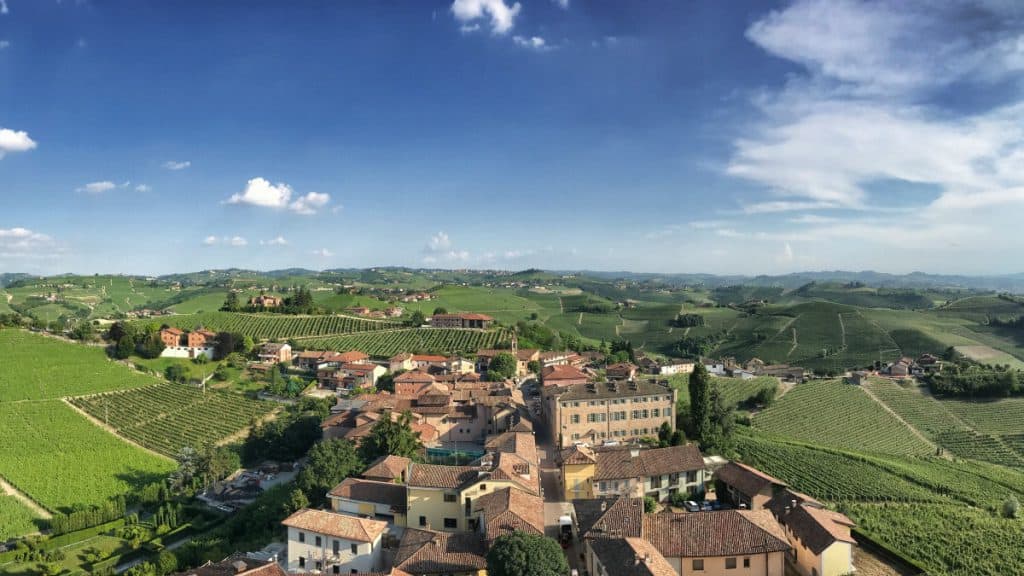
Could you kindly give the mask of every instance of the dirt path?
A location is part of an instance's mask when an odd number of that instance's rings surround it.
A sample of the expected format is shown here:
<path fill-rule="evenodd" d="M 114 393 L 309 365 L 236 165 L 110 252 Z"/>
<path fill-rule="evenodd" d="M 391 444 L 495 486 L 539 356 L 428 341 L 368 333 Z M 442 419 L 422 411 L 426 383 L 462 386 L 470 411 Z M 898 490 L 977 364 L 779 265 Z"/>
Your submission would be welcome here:
<path fill-rule="evenodd" d="M 936 450 L 938 446 L 917 429 L 905 420 L 882 401 L 870 390 L 867 387 L 861 386 L 859 388 L 875 402 L 888 412 L 907 428 L 916 436 L 931 447 L 932 450 Z"/>
<path fill-rule="evenodd" d="M 799 344 L 798 341 L 797 331 L 796 331 L 795 327 L 791 329 L 792 331 L 792 345 L 790 349 L 787 353 L 787 358 L 796 350 Z"/>
<path fill-rule="evenodd" d="M 246 427 L 231 435 L 216 442 L 216 446 L 222 446 L 237 441 L 244 440 L 248 435 L 252 427 L 247 425 Z M 276 419 L 282 408 L 277 408 L 258 420 L 257 425 L 265 423 L 270 421 Z"/>
<path fill-rule="evenodd" d="M 18 490 L 7 482 L 2 478 L 0 478 L 0 492 L 13 497 L 40 517 L 44 519 L 48 519 L 52 518 L 52 514 L 25 494 Z"/>
<path fill-rule="evenodd" d="M 582 325 L 583 316 L 583 312 L 580 312 L 579 315 L 577 323 L 577 325 Z"/>
<path fill-rule="evenodd" d="M 845 327 L 841 313 L 837 314 L 841 330 L 841 344 L 844 349 L 846 348 L 846 334 Z"/>
<path fill-rule="evenodd" d="M 560 310 L 560 314 L 564 314 L 564 307 L 562 297 L 559 297 L 558 299 Z"/>
<path fill-rule="evenodd" d="M 146 452 L 165 460 L 170 461 L 174 461 L 172 458 L 150 449 L 123 436 L 121 436 L 115 428 L 96 418 L 70 403 L 67 398 L 61 398 L 62 402 L 97 426 L 109 432 L 126 443 Z"/>

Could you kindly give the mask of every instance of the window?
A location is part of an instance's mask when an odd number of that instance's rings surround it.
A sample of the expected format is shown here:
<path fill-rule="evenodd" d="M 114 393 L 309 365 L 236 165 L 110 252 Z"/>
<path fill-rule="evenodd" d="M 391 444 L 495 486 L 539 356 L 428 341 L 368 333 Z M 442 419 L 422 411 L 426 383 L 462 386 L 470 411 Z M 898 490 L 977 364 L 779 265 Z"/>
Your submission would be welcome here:
<path fill-rule="evenodd" d="M 305 566 L 305 558 L 300 556 L 298 559 L 298 564 L 300 568 L 304 568 Z"/>
<path fill-rule="evenodd" d="M 591 413 L 587 415 L 587 423 L 591 423 L 596 421 L 596 414 Z"/>
<path fill-rule="evenodd" d="M 697 481 L 697 472 L 695 471 L 687 471 L 686 476 L 686 482 L 689 483 L 693 483 Z"/>
<path fill-rule="evenodd" d="M 633 410 L 632 413 L 632 418 L 635 419 L 639 419 L 640 417 L 640 410 Z"/>
<path fill-rule="evenodd" d="M 737 558 L 733 557 L 729 557 L 725 559 L 725 569 L 736 569 L 737 565 Z"/>
<path fill-rule="evenodd" d="M 745 568 L 749 568 L 751 559 L 749 557 L 745 557 L 743 560 L 743 567 Z"/>
<path fill-rule="evenodd" d="M 580 437 L 579 433 L 573 433 L 572 438 L 574 440 L 578 440 Z"/>
<path fill-rule="evenodd" d="M 453 502 L 457 502 L 457 496 L 454 494 L 445 493 L 447 494 L 444 494 L 444 502 L 448 502 L 449 503 Z"/>
<path fill-rule="evenodd" d="M 580 422 L 580 415 L 576 414 L 572 414 L 570 419 L 572 424 L 579 424 Z"/>
<path fill-rule="evenodd" d="M 649 418 L 649 412 L 647 409 L 643 409 L 641 413 L 642 413 L 642 418 L 647 419 L 645 418 Z"/>
<path fill-rule="evenodd" d="M 655 476 L 651 477 L 651 481 L 650 481 L 652 489 L 653 488 L 660 488 L 662 484 L 662 476 L 658 475 L 660 476 Z"/>
<path fill-rule="evenodd" d="M 354 543 L 350 545 L 350 550 L 353 555 L 359 554 L 358 553 L 358 545 Z"/>
<path fill-rule="evenodd" d="M 322 537 L 318 535 L 315 538 L 315 546 L 320 547 L 322 546 Z"/>
<path fill-rule="evenodd" d="M 340 542 L 337 540 L 333 540 L 332 545 L 332 550 L 334 555 L 338 555 L 340 552 Z"/>
<path fill-rule="evenodd" d="M 602 492 L 606 491 L 607 487 L 607 483 L 603 481 L 601 482 L 599 482 L 599 490 Z"/>
<path fill-rule="evenodd" d="M 453 518 L 444 518 L 443 522 L 444 528 L 449 529 L 457 529 L 457 519 Z"/>
<path fill-rule="evenodd" d="M 321 571 L 322 569 L 322 562 L 320 561 L 316 561 L 315 564 L 315 570 L 317 571 Z"/>
<path fill-rule="evenodd" d="M 427 521 L 425 516 L 419 516 L 419 526 L 423 527 L 427 526 Z"/>
<path fill-rule="evenodd" d="M 305 533 L 300 531 L 299 533 L 298 531 L 298 540 L 300 543 L 304 543 L 305 541 Z"/>
<path fill-rule="evenodd" d="M 485 484 L 481 484 L 480 486 L 480 490 L 481 492 L 486 491 L 487 487 L 487 485 Z"/>
<path fill-rule="evenodd" d="M 659 417 L 660 415 L 660 410 L 657 408 L 655 408 L 651 410 L 651 416 L 654 417 Z"/>
<path fill-rule="evenodd" d="M 704 571 L 704 559 L 692 559 L 692 570 L 697 571 Z"/>
<path fill-rule="evenodd" d="M 332 573 L 335 574 L 340 574 L 340 566 L 338 565 L 334 565 L 332 568 Z"/>

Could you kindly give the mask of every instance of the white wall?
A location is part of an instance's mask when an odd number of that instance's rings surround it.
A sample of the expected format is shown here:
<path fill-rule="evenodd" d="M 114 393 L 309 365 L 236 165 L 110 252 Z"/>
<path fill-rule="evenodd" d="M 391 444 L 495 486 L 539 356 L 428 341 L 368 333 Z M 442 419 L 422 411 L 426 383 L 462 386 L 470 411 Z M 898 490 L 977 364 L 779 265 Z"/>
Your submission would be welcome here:
<path fill-rule="evenodd" d="M 336 565 L 340 574 L 349 574 L 353 569 L 360 573 L 373 572 L 382 567 L 382 544 L 379 536 L 374 543 L 358 542 L 299 530 L 293 527 L 288 527 L 288 559 L 287 568 L 289 572 L 300 573 L 312 572 L 317 569 L 316 561 L 324 562 L 319 569 L 326 574 L 333 574 Z M 334 554 L 334 542 L 338 543 L 338 555 Z M 321 539 L 320 547 L 315 544 L 318 535 Z M 353 555 L 351 547 L 354 543 L 357 553 Z M 300 557 L 305 559 L 304 566 L 300 565 Z M 304 536 L 304 542 L 300 542 L 300 531 Z"/>
<path fill-rule="evenodd" d="M 207 347 L 200 347 L 194 348 L 179 346 L 174 347 L 165 347 L 160 356 L 174 358 L 195 358 L 201 355 L 205 355 L 210 360 L 214 359 L 215 348 L 211 346 Z"/>

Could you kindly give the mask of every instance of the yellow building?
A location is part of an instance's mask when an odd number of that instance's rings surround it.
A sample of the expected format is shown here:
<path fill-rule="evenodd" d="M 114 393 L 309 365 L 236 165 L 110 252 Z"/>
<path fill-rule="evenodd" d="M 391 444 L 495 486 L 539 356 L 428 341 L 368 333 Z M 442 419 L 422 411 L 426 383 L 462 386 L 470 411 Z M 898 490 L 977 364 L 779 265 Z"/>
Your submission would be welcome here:
<path fill-rule="evenodd" d="M 582 443 L 593 445 L 609 442 L 631 442 L 643 437 L 656 437 L 661 426 L 666 423 L 673 431 L 675 427 L 676 390 L 648 381 L 628 382 L 580 383 L 567 386 L 545 386 L 542 391 L 545 413 L 552 435 L 562 448 Z"/>
<path fill-rule="evenodd" d="M 406 487 L 397 483 L 351 478 L 347 478 L 328 493 L 332 511 L 382 520 L 399 527 L 406 527 Z"/>
<path fill-rule="evenodd" d="M 806 495 L 787 489 L 777 494 L 767 505 L 782 525 L 792 548 L 789 557 L 790 562 L 802 576 L 840 576 L 854 572 L 853 547 L 857 544 L 850 533 L 854 523 L 843 514 L 826 509 L 821 503 Z"/>
<path fill-rule="evenodd" d="M 640 497 L 652 497 L 659 501 L 665 501 L 676 493 L 688 494 L 703 493 L 709 476 L 706 471 L 703 456 L 695 444 L 662 448 L 642 449 L 637 446 L 596 447 L 576 446 L 564 449 L 561 455 L 563 485 L 565 500 L 619 496 Z"/>

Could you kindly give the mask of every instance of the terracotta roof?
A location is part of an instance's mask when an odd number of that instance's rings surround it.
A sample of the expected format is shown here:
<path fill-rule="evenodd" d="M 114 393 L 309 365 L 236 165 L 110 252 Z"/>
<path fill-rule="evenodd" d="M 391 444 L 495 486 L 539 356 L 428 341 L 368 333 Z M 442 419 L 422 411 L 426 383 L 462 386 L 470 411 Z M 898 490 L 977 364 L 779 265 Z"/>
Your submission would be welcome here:
<path fill-rule="evenodd" d="M 540 357 L 540 351 L 536 349 L 519 349 L 514 354 L 518 360 L 528 362 L 532 360 Z"/>
<path fill-rule="evenodd" d="M 790 550 L 784 531 L 768 510 L 748 511 L 729 510 L 694 513 L 663 513 L 648 515 L 643 518 L 643 535 L 666 557 L 713 557 L 756 554 Z"/>
<path fill-rule="evenodd" d="M 388 359 L 391 362 L 403 362 L 412 358 L 414 356 L 410 353 L 406 352 L 402 352 L 395 355 Z"/>
<path fill-rule="evenodd" d="M 563 465 L 575 465 L 592 464 L 596 463 L 596 457 L 593 451 L 589 447 L 581 446 L 573 446 L 563 449 L 560 454 L 560 460 Z"/>
<path fill-rule="evenodd" d="M 172 576 L 287 576 L 286 572 L 276 562 L 257 560 L 247 557 L 243 554 L 237 553 L 217 563 L 207 562 L 202 566 L 185 571 L 172 573 Z"/>
<path fill-rule="evenodd" d="M 434 383 L 434 377 L 425 372 L 417 370 L 414 370 L 403 373 L 393 379 L 395 383 Z"/>
<path fill-rule="evenodd" d="M 339 362 L 346 363 L 358 362 L 370 358 L 367 354 L 361 351 L 354 350 L 338 354 L 331 359 Z"/>
<path fill-rule="evenodd" d="M 413 463 L 407 484 L 411 487 L 440 488 L 447 489 L 456 489 L 476 479 L 482 469 L 477 467 L 465 466 L 450 466 Z"/>
<path fill-rule="evenodd" d="M 617 497 L 600 499 L 572 500 L 575 510 L 581 538 L 628 537 L 639 537 L 642 532 L 643 514 L 643 500 L 638 498 Z"/>
<path fill-rule="evenodd" d="M 680 446 L 639 450 L 637 457 L 632 457 L 633 450 L 626 448 L 594 451 L 596 466 L 594 480 L 611 480 L 646 477 L 700 470 L 704 468 L 703 456 L 696 445 L 689 444 Z"/>
<path fill-rule="evenodd" d="M 637 369 L 637 366 L 629 362 L 622 362 L 607 366 L 605 371 L 632 371 Z"/>
<path fill-rule="evenodd" d="M 748 497 L 752 497 L 758 494 L 766 488 L 774 485 L 787 487 L 786 483 L 747 465 L 737 462 L 730 462 L 716 471 L 716 478 L 731 486 Z"/>
<path fill-rule="evenodd" d="M 837 541 L 856 544 L 849 530 L 856 524 L 842 513 L 829 510 L 809 496 L 787 489 L 776 495 L 766 506 L 801 542 L 815 554 L 820 554 L 827 548 Z"/>
<path fill-rule="evenodd" d="M 393 455 L 387 455 L 379 458 L 370 464 L 362 475 L 365 478 L 394 480 L 400 478 L 406 472 L 411 461 L 409 458 Z"/>
<path fill-rule="evenodd" d="M 590 541 L 590 547 L 597 559 L 607 572 L 616 576 L 676 576 L 676 572 L 672 566 L 653 545 L 640 538 L 597 538 Z"/>
<path fill-rule="evenodd" d="M 533 424 L 528 420 L 521 418 L 511 429 L 510 431 L 515 432 L 533 432 Z"/>
<path fill-rule="evenodd" d="M 359 542 L 372 542 L 387 530 L 388 526 L 386 522 L 361 518 L 332 512 L 305 508 L 298 511 L 282 521 L 283 525 L 315 533 L 322 534 Z"/>
<path fill-rule="evenodd" d="M 534 436 L 529 432 L 508 431 L 504 433 L 492 436 L 487 439 L 484 446 L 486 450 L 515 454 L 519 456 L 524 460 L 535 466 L 539 465 L 539 457 Z"/>
<path fill-rule="evenodd" d="M 544 520 L 544 502 L 541 497 L 516 489 L 506 487 L 477 498 L 473 505 L 474 512 L 482 512 L 488 540 L 493 540 L 501 535 L 516 531 L 532 532 L 543 535 L 545 527 Z"/>
<path fill-rule="evenodd" d="M 412 355 L 411 359 L 416 362 L 437 362 L 441 363 L 449 361 L 447 357 L 440 355 Z"/>
<path fill-rule="evenodd" d="M 361 502 L 370 502 L 388 506 L 391 511 L 395 512 L 404 513 L 407 506 L 407 499 L 406 486 L 389 482 L 385 482 L 352 478 L 347 478 L 329 492 L 329 496 Z"/>
<path fill-rule="evenodd" d="M 171 334 L 180 335 L 184 333 L 182 330 L 176 327 L 169 327 L 161 330 L 161 332 L 166 332 Z"/>
<path fill-rule="evenodd" d="M 477 571 L 486 569 L 486 545 L 481 534 L 475 533 L 456 533 L 452 534 L 406 528 L 397 551 L 394 562 L 396 567 L 407 572 L 419 575 L 446 574 Z"/>
<path fill-rule="evenodd" d="M 587 375 L 576 367 L 569 365 L 556 365 L 547 367 L 542 370 L 542 378 L 543 382 L 565 380 L 584 380 L 589 379 Z"/>

